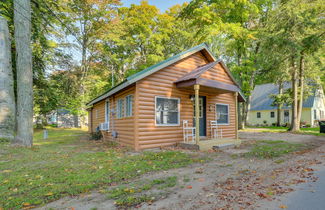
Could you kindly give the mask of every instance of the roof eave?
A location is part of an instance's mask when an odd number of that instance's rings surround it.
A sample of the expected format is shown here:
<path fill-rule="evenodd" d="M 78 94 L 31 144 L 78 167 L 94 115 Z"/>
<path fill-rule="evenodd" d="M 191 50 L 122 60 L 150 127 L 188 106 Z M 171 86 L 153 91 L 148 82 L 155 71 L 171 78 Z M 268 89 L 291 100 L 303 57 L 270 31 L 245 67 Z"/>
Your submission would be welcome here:
<path fill-rule="evenodd" d="M 206 50 L 214 61 L 216 61 L 217 60 L 209 49 L 207 44 L 205 43 L 199 45 L 181 53 L 162 62 L 152 66 L 137 73 L 128 77 L 125 82 L 124 82 L 117 86 L 113 88 L 109 91 L 98 97 L 97 97 L 85 105 L 90 106 L 106 98 L 119 91 L 136 82 L 148 76 L 153 73 L 170 65 L 177 62 L 182 59 L 202 50 Z"/>

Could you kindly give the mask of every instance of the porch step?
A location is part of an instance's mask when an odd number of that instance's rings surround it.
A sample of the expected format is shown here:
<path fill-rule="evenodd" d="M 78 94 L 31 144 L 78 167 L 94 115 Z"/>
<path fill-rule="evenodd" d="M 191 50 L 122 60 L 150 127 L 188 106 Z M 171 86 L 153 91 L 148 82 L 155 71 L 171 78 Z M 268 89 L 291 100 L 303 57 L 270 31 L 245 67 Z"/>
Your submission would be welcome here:
<path fill-rule="evenodd" d="M 212 149 L 217 149 L 226 148 L 224 147 L 228 148 L 232 146 L 235 146 L 237 144 L 233 143 L 227 143 L 225 144 L 221 144 L 216 146 L 212 146 Z"/>
<path fill-rule="evenodd" d="M 206 151 L 212 149 L 218 149 L 220 148 L 232 146 L 240 144 L 241 142 L 240 140 L 232 139 L 211 139 L 213 140 L 209 140 L 201 141 L 199 143 L 199 147 L 201 151 Z"/>

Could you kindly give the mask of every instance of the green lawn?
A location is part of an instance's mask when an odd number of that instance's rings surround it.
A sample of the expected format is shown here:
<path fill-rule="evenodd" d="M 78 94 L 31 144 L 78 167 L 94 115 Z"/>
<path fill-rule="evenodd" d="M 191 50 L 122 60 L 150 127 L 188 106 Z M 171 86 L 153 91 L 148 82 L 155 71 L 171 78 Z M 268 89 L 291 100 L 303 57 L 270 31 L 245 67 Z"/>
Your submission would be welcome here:
<path fill-rule="evenodd" d="M 247 157 L 268 158 L 273 158 L 283 156 L 283 155 L 308 148 L 306 144 L 289 143 L 284 141 L 278 140 L 279 141 L 262 140 L 264 141 L 257 141 L 253 146 L 249 152 L 245 154 Z"/>
<path fill-rule="evenodd" d="M 193 156 L 177 151 L 147 152 L 131 155 L 124 149 L 114 147 L 108 144 L 94 141 L 90 141 L 85 138 L 86 131 L 78 129 L 63 129 L 49 128 L 49 139 L 43 140 L 41 131 L 35 132 L 34 145 L 31 149 L 26 148 L 12 147 L 7 143 L 0 143 L 0 209 L 19 209 L 23 207 L 29 207 L 41 205 L 68 195 L 75 195 L 87 192 L 93 189 L 103 189 L 111 184 L 121 183 L 134 178 L 151 171 L 166 170 L 172 168 L 183 167 L 195 162 L 205 162 L 204 158 L 197 156 Z"/>
<path fill-rule="evenodd" d="M 252 131 L 257 132 L 278 132 L 276 133 L 283 132 L 287 132 L 288 128 L 286 127 L 267 126 L 262 126 L 260 127 L 248 127 L 244 130 L 242 131 L 248 131 L 248 132 Z M 320 129 L 319 127 L 315 127 L 313 128 L 301 128 L 301 131 L 300 131 L 296 133 L 302 134 L 306 134 L 318 136 L 325 136 L 325 133 L 319 133 Z"/>

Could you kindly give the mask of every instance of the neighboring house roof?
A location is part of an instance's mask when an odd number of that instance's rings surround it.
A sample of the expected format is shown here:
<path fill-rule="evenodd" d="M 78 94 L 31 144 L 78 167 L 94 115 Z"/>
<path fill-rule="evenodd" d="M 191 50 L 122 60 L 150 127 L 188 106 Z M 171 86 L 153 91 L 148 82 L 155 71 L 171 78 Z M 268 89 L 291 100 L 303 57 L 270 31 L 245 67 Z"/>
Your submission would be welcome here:
<path fill-rule="evenodd" d="M 279 89 L 278 85 L 272 83 L 268 83 L 268 84 L 257 85 L 254 89 L 252 93 L 251 106 L 250 111 L 257 110 L 273 110 L 278 108 L 274 106 L 272 106 L 273 101 L 271 97 L 269 97 L 273 94 L 278 94 Z M 315 96 L 315 94 L 314 94 L 310 96 L 304 101 L 303 106 L 305 108 L 309 108 L 313 107 L 314 100 Z M 287 82 L 283 84 L 283 89 L 285 90 L 291 88 L 291 83 Z M 288 107 L 283 107 L 283 109 L 286 109 L 290 107 Z"/>
<path fill-rule="evenodd" d="M 169 58 L 161 62 L 147 68 L 126 78 L 123 82 L 112 88 L 103 94 L 89 102 L 86 106 L 90 106 L 110 96 L 142 79 L 164 68 L 181 60 L 182 59 L 200 51 L 204 52 L 205 56 L 209 57 L 213 62 L 207 64 L 208 66 L 213 65 L 211 68 L 218 63 L 222 63 L 221 64 L 226 70 L 229 74 L 229 75 L 238 87 L 240 88 L 240 87 L 232 76 L 228 69 L 227 69 L 225 65 L 221 60 L 217 60 L 209 49 L 206 43 L 204 43 L 190 49 Z M 240 93 L 242 96 L 243 97 L 242 93 Z"/>

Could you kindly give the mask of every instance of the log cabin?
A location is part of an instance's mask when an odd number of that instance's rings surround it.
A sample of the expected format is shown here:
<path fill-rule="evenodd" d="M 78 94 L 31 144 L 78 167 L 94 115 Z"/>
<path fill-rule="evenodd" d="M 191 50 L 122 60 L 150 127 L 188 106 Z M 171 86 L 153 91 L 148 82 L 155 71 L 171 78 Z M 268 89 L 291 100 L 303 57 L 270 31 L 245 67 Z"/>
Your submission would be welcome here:
<path fill-rule="evenodd" d="M 204 43 L 174 56 L 139 72 L 129 77 L 124 81 L 88 103 L 89 123 L 89 132 L 101 131 L 105 140 L 113 141 L 132 148 L 137 151 L 147 149 L 168 146 L 183 143 L 197 145 L 201 149 L 214 146 L 238 143 L 238 102 L 243 102 L 245 99 L 238 84 L 222 60 L 216 59 L 205 43 Z"/>

